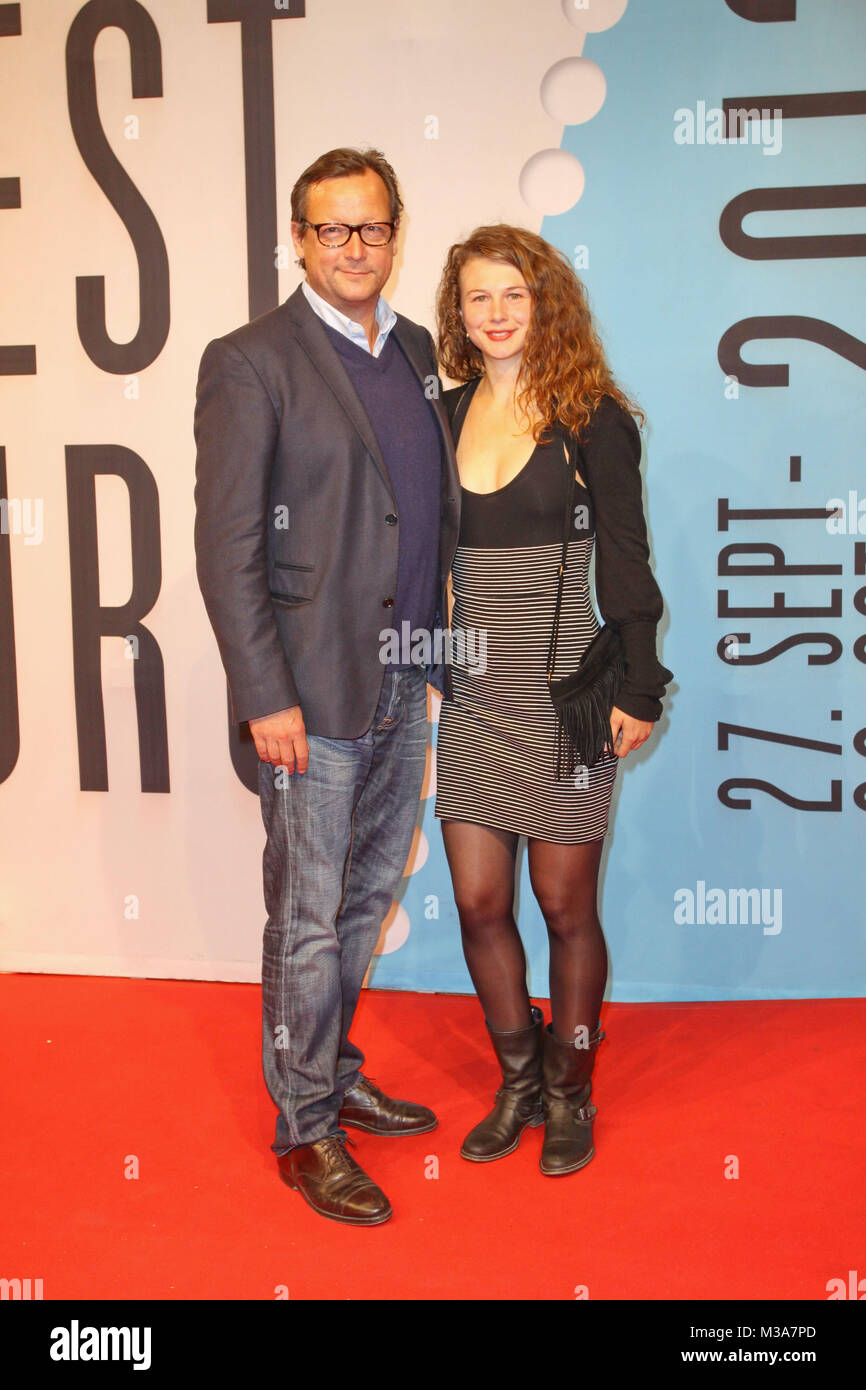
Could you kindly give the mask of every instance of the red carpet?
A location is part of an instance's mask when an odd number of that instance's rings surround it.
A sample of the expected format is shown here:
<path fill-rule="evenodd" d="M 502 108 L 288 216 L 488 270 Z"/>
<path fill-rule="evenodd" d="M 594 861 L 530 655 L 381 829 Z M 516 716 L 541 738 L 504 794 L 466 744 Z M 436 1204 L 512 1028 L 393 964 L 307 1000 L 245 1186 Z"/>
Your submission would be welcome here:
<path fill-rule="evenodd" d="M 348 1228 L 321 1218 L 280 1181 L 271 1151 L 274 1111 L 260 1075 L 260 989 L 251 985 L 21 975 L 2 977 L 7 1050 L 2 1087 L 4 1215 L 0 1240 L 0 1277 L 42 1279 L 44 1299 L 274 1299 L 284 1285 L 291 1299 L 574 1299 L 584 1285 L 590 1299 L 827 1299 L 827 1280 L 865 1274 L 864 1247 L 862 1077 L 866 1068 L 865 1003 L 859 1000 L 606 1006 L 594 1084 L 596 1156 L 585 1169 L 563 1178 L 546 1178 L 537 1169 L 543 1130 L 526 1131 L 517 1153 L 491 1164 L 469 1165 L 457 1153 L 464 1134 L 489 1109 L 498 1079 L 476 999 L 370 991 L 362 995 L 353 1034 L 367 1054 L 366 1073 L 389 1093 L 432 1105 L 441 1119 L 437 1131 L 413 1139 L 380 1139 L 353 1130 L 354 1155 L 387 1192 L 396 1214 L 380 1228 Z M 739 1178 L 724 1177 L 735 1156 Z M 138 1178 L 123 1175 L 137 1159 Z"/>

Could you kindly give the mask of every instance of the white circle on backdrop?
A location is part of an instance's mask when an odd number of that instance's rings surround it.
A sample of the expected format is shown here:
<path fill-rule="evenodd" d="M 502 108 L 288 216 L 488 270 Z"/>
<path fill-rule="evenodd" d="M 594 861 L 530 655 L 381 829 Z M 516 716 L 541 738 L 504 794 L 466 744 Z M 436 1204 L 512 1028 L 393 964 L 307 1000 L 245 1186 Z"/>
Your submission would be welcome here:
<path fill-rule="evenodd" d="M 524 202 L 535 211 L 548 215 L 557 215 L 570 209 L 579 199 L 584 191 L 585 177 L 583 168 L 579 161 L 568 151 L 556 148 L 537 151 L 525 163 L 519 177 L 519 190 Z"/>
<path fill-rule="evenodd" d="M 421 869 L 429 856 L 429 842 L 423 830 L 416 828 L 406 865 L 403 872 L 403 877 L 407 877 Z"/>
<path fill-rule="evenodd" d="M 593 118 L 603 105 L 606 94 L 606 80 L 600 67 L 589 59 L 581 57 L 569 57 L 558 62 L 549 69 L 542 80 L 540 94 L 544 110 L 556 122 L 566 126 L 582 123 Z"/>
<path fill-rule="evenodd" d="M 373 955 L 382 956 L 392 953 L 403 946 L 408 937 L 410 929 L 410 919 L 404 907 L 394 902 L 383 922 L 378 941 Z"/>
<path fill-rule="evenodd" d="M 628 0 L 581 0 L 562 0 L 562 10 L 564 15 L 572 25 L 586 32 L 601 32 L 615 25 L 622 17 L 627 7 Z"/>

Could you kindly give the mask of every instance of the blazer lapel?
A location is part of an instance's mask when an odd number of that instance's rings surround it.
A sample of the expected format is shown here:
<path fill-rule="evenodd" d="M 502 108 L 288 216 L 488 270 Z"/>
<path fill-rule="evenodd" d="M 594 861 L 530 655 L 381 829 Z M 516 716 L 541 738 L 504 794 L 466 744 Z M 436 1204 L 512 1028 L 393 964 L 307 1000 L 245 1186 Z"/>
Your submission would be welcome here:
<path fill-rule="evenodd" d="M 283 304 L 292 323 L 296 338 L 331 390 L 372 457 L 393 498 L 394 490 L 378 442 L 367 415 L 347 374 L 320 321 L 299 286 Z M 436 395 L 429 397 L 441 434 L 444 449 L 443 496 L 452 507 L 459 502 L 460 486 L 451 432 L 446 409 L 437 388 Z M 398 314 L 397 322 L 392 330 L 425 392 L 430 383 L 432 364 L 420 356 L 412 334 L 406 331 L 405 322 Z"/>
<path fill-rule="evenodd" d="M 377 440 L 367 415 L 350 380 L 319 319 L 307 301 L 300 286 L 284 303 L 294 326 L 298 341 L 330 388 L 373 458 L 377 468 L 393 496 L 393 487 Z"/>
<path fill-rule="evenodd" d="M 443 471 L 443 492 L 451 500 L 459 495 L 459 479 L 451 431 L 447 413 L 438 388 L 438 379 L 430 371 L 431 364 L 420 357 L 410 334 L 406 332 L 399 315 L 391 334 L 396 335 L 401 347 L 426 393 L 431 383 L 435 386 L 435 394 L 428 397 L 439 427 L 444 448 L 445 469 Z"/>

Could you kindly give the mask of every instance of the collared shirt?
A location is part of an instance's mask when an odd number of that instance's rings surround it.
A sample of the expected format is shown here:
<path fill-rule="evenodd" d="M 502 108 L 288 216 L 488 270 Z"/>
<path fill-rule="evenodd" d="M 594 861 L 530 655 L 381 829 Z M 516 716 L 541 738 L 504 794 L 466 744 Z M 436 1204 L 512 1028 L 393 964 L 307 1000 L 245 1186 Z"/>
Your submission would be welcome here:
<path fill-rule="evenodd" d="M 366 333 L 361 325 L 342 313 L 316 293 L 305 279 L 302 285 L 303 292 L 310 306 L 321 320 L 355 344 L 368 352 L 371 351 Z M 376 305 L 375 316 L 378 329 L 378 334 L 372 349 L 372 356 L 377 359 L 384 348 L 389 335 L 397 320 L 397 315 L 381 294 Z"/>

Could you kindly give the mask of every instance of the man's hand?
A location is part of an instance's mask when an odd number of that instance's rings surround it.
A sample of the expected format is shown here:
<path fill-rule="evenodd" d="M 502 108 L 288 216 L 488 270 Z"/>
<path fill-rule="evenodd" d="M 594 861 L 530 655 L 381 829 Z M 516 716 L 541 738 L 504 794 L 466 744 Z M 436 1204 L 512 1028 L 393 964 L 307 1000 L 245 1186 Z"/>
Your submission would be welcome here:
<path fill-rule="evenodd" d="M 655 727 L 654 722 L 638 720 L 614 706 L 611 713 L 610 722 L 613 739 L 614 752 L 621 758 L 626 756 L 629 752 L 639 747 L 649 738 Z M 621 734 L 621 741 L 617 747 L 617 739 Z"/>
<path fill-rule="evenodd" d="M 249 724 L 259 758 L 278 766 L 285 766 L 288 773 L 305 772 L 308 766 L 309 754 L 303 717 L 300 704 L 269 715 L 250 720 Z"/>

